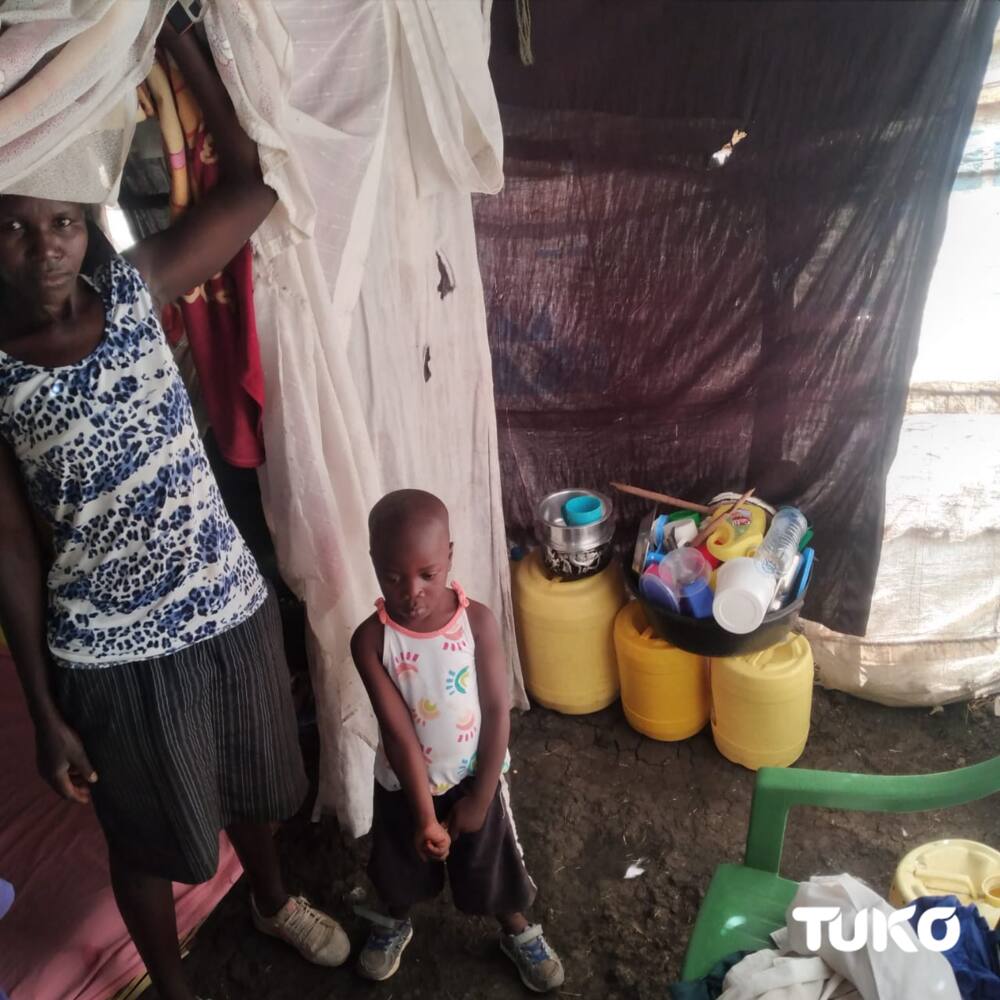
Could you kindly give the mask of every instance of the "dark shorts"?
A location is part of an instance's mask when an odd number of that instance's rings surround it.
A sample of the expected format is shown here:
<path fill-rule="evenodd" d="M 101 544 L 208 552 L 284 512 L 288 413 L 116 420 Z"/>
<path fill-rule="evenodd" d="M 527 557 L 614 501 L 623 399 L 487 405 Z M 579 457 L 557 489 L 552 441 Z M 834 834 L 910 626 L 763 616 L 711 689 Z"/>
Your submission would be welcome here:
<path fill-rule="evenodd" d="M 273 594 L 249 620 L 218 636 L 166 657 L 97 668 L 55 668 L 56 698 L 68 724 L 78 732 L 99 780 L 92 788 L 95 809 L 111 850 L 137 871 L 192 885 L 210 879 L 217 869 L 219 832 L 232 823 L 281 821 L 296 812 L 304 800 L 307 788 L 290 691 L 290 677 L 284 656 L 277 600 Z"/>
<path fill-rule="evenodd" d="M 415 829 L 409 805 L 403 792 L 389 792 L 376 783 L 375 788 L 372 851 L 368 874 L 384 904 L 393 907 L 403 907 L 436 897 L 444 888 L 446 871 L 454 903 L 459 910 L 472 915 L 495 915 L 525 911 L 535 899 L 536 887 L 526 870 L 511 811 L 506 779 L 502 777 L 483 826 L 477 834 L 464 834 L 455 841 L 446 862 L 424 862 L 417 853 L 414 844 Z M 438 820 L 444 821 L 454 803 L 471 789 L 472 779 L 468 779 L 448 792 L 433 799 Z"/>

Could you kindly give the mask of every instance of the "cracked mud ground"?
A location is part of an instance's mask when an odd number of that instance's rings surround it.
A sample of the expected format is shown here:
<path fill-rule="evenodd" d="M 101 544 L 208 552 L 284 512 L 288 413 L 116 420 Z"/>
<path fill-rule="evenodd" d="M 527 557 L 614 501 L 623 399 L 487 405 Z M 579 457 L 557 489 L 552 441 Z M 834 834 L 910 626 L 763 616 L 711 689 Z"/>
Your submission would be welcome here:
<path fill-rule="evenodd" d="M 568 981 L 558 996 L 618 1000 L 664 1000 L 667 984 L 677 977 L 697 907 L 717 862 L 741 859 L 754 775 L 719 756 L 707 730 L 685 743 L 655 743 L 629 729 L 617 704 L 601 714 L 572 718 L 537 709 L 513 718 L 513 805 L 528 864 L 541 890 L 534 912 L 565 962 Z M 461 917 L 444 898 L 415 912 L 416 935 L 395 978 L 380 985 L 363 982 L 349 969 L 327 970 L 310 967 L 280 943 L 256 934 L 249 923 L 247 886 L 241 880 L 203 927 L 186 962 L 198 995 L 216 1000 L 263 998 L 270 1000 L 522 998 L 529 996 L 497 949 L 495 929 L 489 921 Z M 994 755 L 1000 742 L 1000 722 L 990 706 L 953 705 L 933 716 L 925 709 L 890 709 L 816 689 L 810 742 L 798 766 L 877 773 L 931 772 L 974 763 Z M 793 878 L 846 871 L 865 879 L 885 895 L 898 861 L 911 846 L 949 835 L 1000 844 L 1000 804 L 994 798 L 941 812 L 897 816 L 794 809 L 787 834 L 782 873 Z M 351 891 L 368 886 L 362 871 L 368 844 L 343 840 L 333 820 L 310 824 L 307 814 L 288 824 L 279 837 L 290 888 L 304 892 L 343 922 L 357 951 L 364 939 L 365 926 L 352 912 Z M 626 866 L 645 857 L 643 876 L 624 881 Z"/>

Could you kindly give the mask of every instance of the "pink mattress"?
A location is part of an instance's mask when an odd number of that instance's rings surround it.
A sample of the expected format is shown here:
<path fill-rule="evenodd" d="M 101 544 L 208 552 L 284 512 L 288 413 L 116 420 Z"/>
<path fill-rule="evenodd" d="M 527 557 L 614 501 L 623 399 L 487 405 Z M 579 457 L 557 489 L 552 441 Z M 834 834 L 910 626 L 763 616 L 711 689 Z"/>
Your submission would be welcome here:
<path fill-rule="evenodd" d="M 6 990 L 13 1000 L 104 1000 L 144 971 L 117 911 L 109 881 L 105 844 L 91 807 L 63 801 L 37 776 L 32 726 L 9 654 L 0 650 L 0 876 L 13 883 L 17 895 L 11 911 L 0 922 L 0 990 Z M 220 867 L 213 881 L 199 886 L 175 886 L 179 933 L 183 936 L 203 920 L 239 877 L 242 869 L 224 836 L 220 845 Z"/>

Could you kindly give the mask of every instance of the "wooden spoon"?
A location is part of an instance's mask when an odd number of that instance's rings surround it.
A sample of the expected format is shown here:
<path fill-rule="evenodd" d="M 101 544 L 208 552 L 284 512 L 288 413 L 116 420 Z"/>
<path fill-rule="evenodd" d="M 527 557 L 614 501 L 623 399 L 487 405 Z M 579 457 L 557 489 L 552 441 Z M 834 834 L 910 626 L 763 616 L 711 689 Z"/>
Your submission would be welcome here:
<path fill-rule="evenodd" d="M 611 486 L 618 491 L 681 509 L 702 513 L 711 513 L 713 508 L 708 506 L 681 499 L 668 495 L 621 483 L 611 482 Z"/>

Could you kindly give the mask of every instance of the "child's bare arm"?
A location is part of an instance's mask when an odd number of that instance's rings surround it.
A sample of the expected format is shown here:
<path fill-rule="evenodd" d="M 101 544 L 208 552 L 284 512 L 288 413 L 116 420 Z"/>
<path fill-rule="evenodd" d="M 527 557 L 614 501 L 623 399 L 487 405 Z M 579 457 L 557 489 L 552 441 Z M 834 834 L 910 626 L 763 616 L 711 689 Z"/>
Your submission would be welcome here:
<path fill-rule="evenodd" d="M 490 608 L 471 601 L 468 612 L 476 647 L 476 666 L 481 716 L 481 729 L 477 754 L 477 764 L 472 794 L 456 803 L 447 821 L 448 832 L 454 838 L 465 832 L 475 832 L 481 829 L 496 792 L 508 745 L 510 732 L 510 707 L 509 688 L 499 628 Z"/>
<path fill-rule="evenodd" d="M 380 727 L 384 751 L 406 795 L 414 819 L 417 849 L 422 856 L 441 860 L 447 855 L 450 841 L 446 832 L 437 821 L 428 782 L 427 768 L 407 704 L 382 667 L 380 649 L 382 624 L 373 616 L 357 629 L 350 643 L 354 661 L 367 690 Z"/>

